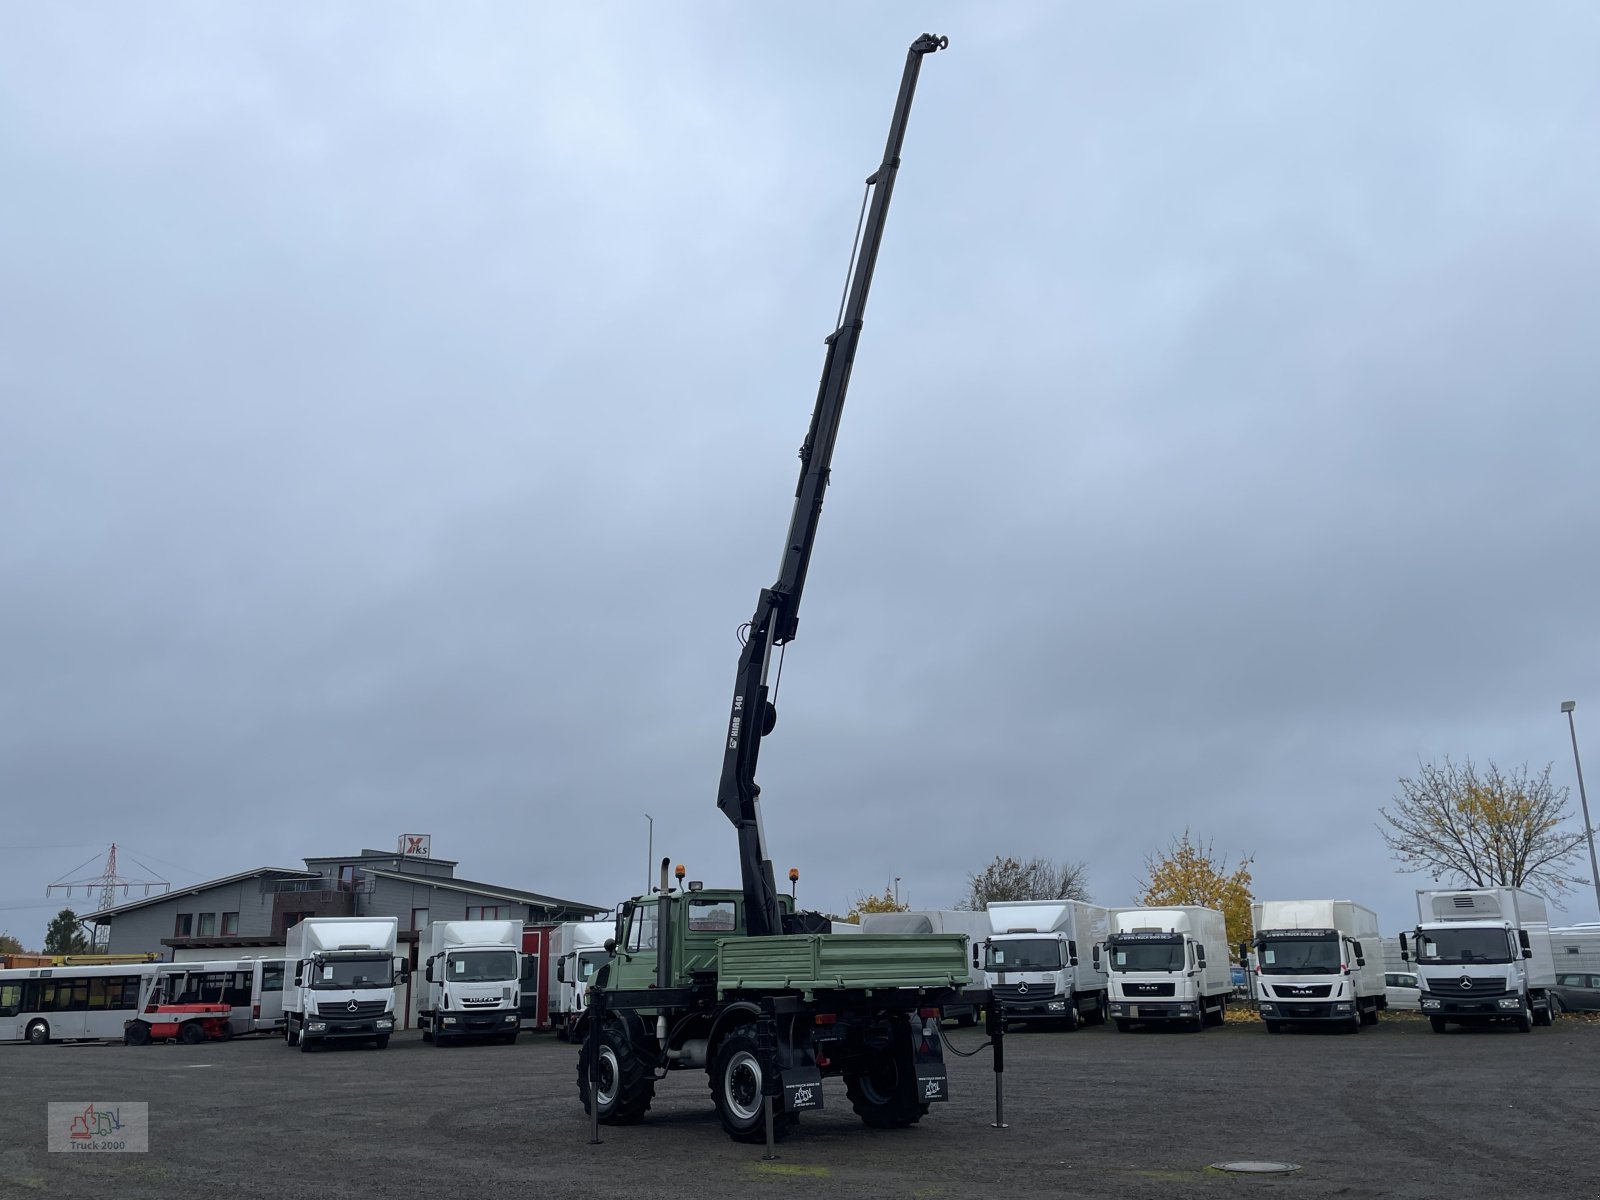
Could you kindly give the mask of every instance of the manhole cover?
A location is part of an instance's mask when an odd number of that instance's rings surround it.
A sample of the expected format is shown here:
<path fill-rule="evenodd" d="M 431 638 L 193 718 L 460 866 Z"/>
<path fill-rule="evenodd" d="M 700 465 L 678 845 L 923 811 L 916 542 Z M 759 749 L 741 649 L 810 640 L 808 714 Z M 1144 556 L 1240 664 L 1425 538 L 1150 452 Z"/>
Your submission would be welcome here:
<path fill-rule="evenodd" d="M 1295 1172 L 1300 1169 L 1300 1165 L 1286 1162 L 1242 1160 L 1238 1161 L 1220 1162 L 1211 1164 L 1213 1169 L 1234 1173 L 1270 1174 Z"/>

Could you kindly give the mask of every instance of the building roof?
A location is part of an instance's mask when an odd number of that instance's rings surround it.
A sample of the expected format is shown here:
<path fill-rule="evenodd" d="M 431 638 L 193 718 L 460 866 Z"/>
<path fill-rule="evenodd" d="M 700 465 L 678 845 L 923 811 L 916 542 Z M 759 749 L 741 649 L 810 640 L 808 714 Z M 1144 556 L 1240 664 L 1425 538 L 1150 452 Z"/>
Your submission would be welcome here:
<path fill-rule="evenodd" d="M 452 867 L 457 866 L 457 860 L 449 860 L 431 856 L 409 855 L 397 850 L 379 850 L 364 848 L 356 855 L 338 855 L 310 856 L 305 859 L 306 863 L 317 862 L 331 862 L 348 863 L 354 865 L 370 859 L 390 859 L 434 863 Z"/>
<path fill-rule="evenodd" d="M 260 867 L 187 887 L 177 888 L 125 904 L 111 907 L 88 914 L 80 919 L 84 922 L 103 923 L 98 918 L 107 918 L 175 898 L 195 895 L 206 890 L 268 875 L 314 879 L 320 877 L 318 873 L 293 868 Z"/>
<path fill-rule="evenodd" d="M 548 908 L 591 913 L 601 913 L 609 910 L 609 906 L 595 906 L 517 889 L 456 878 L 369 868 L 365 874 L 392 880 L 457 891 L 499 900 Z"/>

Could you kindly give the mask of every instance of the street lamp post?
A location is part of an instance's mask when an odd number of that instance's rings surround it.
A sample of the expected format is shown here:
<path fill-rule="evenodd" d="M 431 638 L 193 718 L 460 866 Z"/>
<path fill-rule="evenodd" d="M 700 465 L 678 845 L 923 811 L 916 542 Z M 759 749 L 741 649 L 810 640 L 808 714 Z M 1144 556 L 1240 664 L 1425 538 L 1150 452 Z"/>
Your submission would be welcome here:
<path fill-rule="evenodd" d="M 1591 861 L 1591 873 L 1596 892 L 1597 906 L 1600 906 L 1600 865 L 1597 865 L 1593 828 L 1590 818 L 1576 737 L 1574 715 L 1575 701 L 1562 701 L 1561 709 L 1568 717 L 1578 783 L 1586 837 Z"/>

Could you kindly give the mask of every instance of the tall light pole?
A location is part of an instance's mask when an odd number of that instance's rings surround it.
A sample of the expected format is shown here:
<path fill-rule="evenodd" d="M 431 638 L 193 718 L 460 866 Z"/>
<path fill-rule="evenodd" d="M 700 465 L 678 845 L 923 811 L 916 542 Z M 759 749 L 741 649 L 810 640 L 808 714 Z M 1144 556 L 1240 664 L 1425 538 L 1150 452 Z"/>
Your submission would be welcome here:
<path fill-rule="evenodd" d="M 652 886 L 654 860 L 653 851 L 653 818 L 649 813 L 645 814 L 648 824 L 647 851 L 647 879 L 645 893 L 649 893 Z"/>
<path fill-rule="evenodd" d="M 1569 726 L 1580 793 L 1580 799 L 1591 864 L 1591 871 L 1596 893 L 1597 906 L 1600 906 L 1600 865 L 1597 865 L 1593 828 L 1590 818 L 1575 731 L 1575 723 L 1573 715 L 1575 708 L 1575 701 L 1563 701 L 1560 710 L 1568 716 Z"/>

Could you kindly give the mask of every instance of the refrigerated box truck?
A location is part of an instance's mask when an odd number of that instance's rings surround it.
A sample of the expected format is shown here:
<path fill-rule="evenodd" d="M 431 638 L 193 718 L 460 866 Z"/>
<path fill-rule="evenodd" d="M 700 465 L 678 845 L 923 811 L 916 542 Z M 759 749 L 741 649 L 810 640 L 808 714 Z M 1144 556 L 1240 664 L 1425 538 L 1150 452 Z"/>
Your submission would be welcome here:
<path fill-rule="evenodd" d="M 1555 968 L 1545 899 L 1533 893 L 1510 886 L 1417 891 L 1419 922 L 1409 937 L 1401 935 L 1402 955 L 1414 959 L 1420 988 L 1419 1005 L 1435 1032 L 1444 1032 L 1450 1023 L 1465 1025 L 1508 1022 L 1524 1032 L 1553 1023 L 1558 1012 L 1554 998 Z"/>

